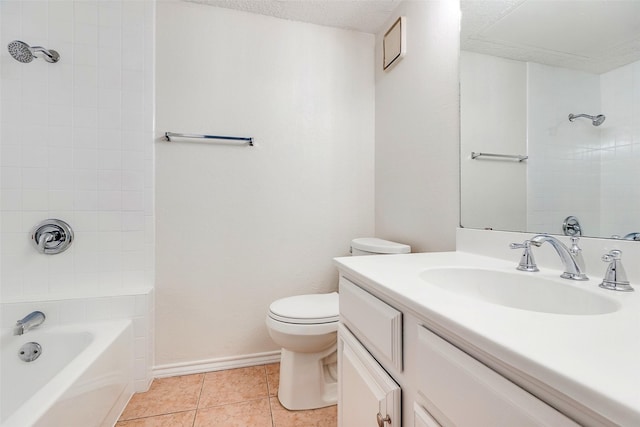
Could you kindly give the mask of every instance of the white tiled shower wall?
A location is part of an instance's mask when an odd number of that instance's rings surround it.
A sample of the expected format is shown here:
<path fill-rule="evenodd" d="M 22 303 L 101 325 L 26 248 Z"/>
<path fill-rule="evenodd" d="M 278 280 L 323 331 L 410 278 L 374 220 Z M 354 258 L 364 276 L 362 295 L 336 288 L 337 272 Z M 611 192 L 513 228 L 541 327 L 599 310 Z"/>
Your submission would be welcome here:
<path fill-rule="evenodd" d="M 635 224 L 640 216 L 640 186 L 637 181 L 628 177 L 636 176 L 640 159 L 640 60 L 601 75 L 602 112 L 607 116 L 601 132 L 601 200 L 603 211 L 601 218 L 602 235 L 624 235 L 631 232 L 640 232 L 640 230 L 620 228 L 620 224 Z"/>
<path fill-rule="evenodd" d="M 640 213 L 640 188 L 633 178 L 640 156 L 640 61 L 598 75 L 579 71 L 533 63 L 522 63 L 526 68 L 521 67 L 510 70 L 503 66 L 508 60 L 464 51 L 462 65 L 469 65 L 470 56 L 485 65 L 483 70 L 476 65 L 472 70 L 463 70 L 462 77 L 471 75 L 485 86 L 495 74 L 484 74 L 489 66 L 496 68 L 513 80 L 519 78 L 527 81 L 526 100 L 527 117 L 526 132 L 528 161 L 521 165 L 527 168 L 526 192 L 514 178 L 507 183 L 498 183 L 526 194 L 526 229 L 562 234 L 562 222 L 569 214 L 578 216 L 586 235 L 613 236 L 640 231 L 626 228 L 620 224 L 633 224 Z M 501 206 L 504 218 L 488 216 L 483 220 L 465 192 L 465 174 L 463 173 L 462 194 L 463 198 L 462 225 L 474 227 L 491 227 L 494 221 L 504 227 L 512 222 L 515 216 L 506 203 Z M 605 114 L 607 119 L 600 127 L 594 127 L 590 120 L 584 119 L 569 122 L 568 113 Z M 470 138 L 473 144 L 487 144 L 479 132 L 472 133 Z M 504 124 L 494 120 L 482 120 L 481 124 L 486 128 L 488 123 L 497 123 L 500 132 L 505 133 Z M 487 176 L 478 188 L 472 187 L 473 191 L 485 190 Z M 517 94 L 512 87 L 509 91 L 512 98 Z M 515 162 L 501 166 L 519 166 Z M 465 135 L 463 130 L 462 143 L 465 148 Z M 504 84 L 506 78 L 501 76 L 500 83 Z M 492 135 L 499 133 L 489 127 Z M 465 99 L 465 84 L 461 92 Z M 466 123 L 462 129 L 469 131 Z M 468 151 L 463 151 L 463 156 L 468 156 Z M 462 120 L 466 119 L 462 108 Z M 499 187 L 504 197 L 505 190 Z"/>
<path fill-rule="evenodd" d="M 570 123 L 568 117 L 569 113 L 599 115 L 600 107 L 599 75 L 533 63 L 527 63 L 528 98 L 527 103 L 527 134 L 529 159 L 527 163 L 527 229 L 562 234 L 562 222 L 567 216 L 574 215 L 578 217 L 586 235 L 600 235 L 600 128 L 592 126 L 590 120 L 580 119 Z"/>
<path fill-rule="evenodd" d="M 47 313 L 47 325 L 124 318 L 133 319 L 135 339 L 135 387 L 138 392 L 148 387 L 153 362 L 154 204 L 153 200 L 154 172 L 153 124 L 154 116 L 154 44 L 155 0 L 0 0 L 0 325 L 7 328 L 34 309 Z M 52 256 L 39 254 L 30 243 L 30 230 L 46 218 L 58 218 L 70 223 L 75 233 L 75 240 L 66 252 Z M 10 57 L 5 46 L 13 39 L 59 51 L 61 60 L 51 65 L 39 58 L 28 64 L 21 64 Z"/>
<path fill-rule="evenodd" d="M 621 235 L 640 230 L 621 228 L 620 224 L 634 224 L 640 214 L 640 188 L 633 179 L 640 156 L 640 62 L 636 62 L 599 75 L 529 63 L 529 152 L 530 156 L 528 174 L 529 195 L 528 208 L 528 229 L 561 233 L 562 220 L 569 215 L 578 215 L 586 235 L 604 236 Z M 568 113 L 604 114 L 607 118 L 601 126 L 595 127 L 585 118 L 571 123 L 565 118 Z M 543 195 L 535 199 L 530 195 Z"/>
<path fill-rule="evenodd" d="M 152 287 L 154 267 L 153 174 L 153 69 L 155 2 L 138 0 L 48 0 L 1 0 L 0 5 L 1 136 L 0 141 L 1 278 L 0 295 L 3 302 L 53 299 L 66 295 L 78 296 L 117 295 L 126 290 Z M 75 231 L 75 241 L 67 252 L 52 256 L 41 255 L 30 245 L 30 229 L 45 218 L 59 218 L 69 223 Z M 5 46 L 15 39 L 57 50 L 62 59 L 51 65 L 40 59 L 24 65 L 10 57 Z"/>

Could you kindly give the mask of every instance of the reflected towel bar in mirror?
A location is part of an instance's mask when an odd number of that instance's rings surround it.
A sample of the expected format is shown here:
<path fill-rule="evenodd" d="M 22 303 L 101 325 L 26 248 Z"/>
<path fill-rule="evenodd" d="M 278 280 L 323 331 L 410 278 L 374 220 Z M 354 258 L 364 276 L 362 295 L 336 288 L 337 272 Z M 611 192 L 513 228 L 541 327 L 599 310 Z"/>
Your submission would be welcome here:
<path fill-rule="evenodd" d="M 522 155 L 513 155 L 497 154 L 489 153 L 475 152 L 471 152 L 471 159 L 475 159 L 482 156 L 487 157 L 503 158 L 508 159 L 514 159 L 518 161 L 519 162 L 521 162 L 528 159 L 528 156 Z"/>
<path fill-rule="evenodd" d="M 165 132 L 165 137 L 167 141 L 172 142 L 171 137 L 182 138 L 189 138 L 206 139 L 223 140 L 240 141 L 247 142 L 249 146 L 254 146 L 252 137 L 244 137 L 222 136 L 209 135 L 191 134 L 179 133 L 169 132 Z"/>

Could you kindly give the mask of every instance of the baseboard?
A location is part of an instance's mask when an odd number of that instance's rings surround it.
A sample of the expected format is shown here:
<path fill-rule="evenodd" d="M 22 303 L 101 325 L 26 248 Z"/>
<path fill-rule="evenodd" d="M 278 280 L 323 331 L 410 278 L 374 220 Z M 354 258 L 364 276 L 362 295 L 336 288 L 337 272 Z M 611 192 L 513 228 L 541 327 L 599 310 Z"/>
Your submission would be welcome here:
<path fill-rule="evenodd" d="M 154 378 L 159 378 L 193 374 L 230 369 L 274 363 L 280 362 L 280 350 L 276 351 L 236 356 L 188 362 L 160 365 L 154 367 L 152 371 Z"/>

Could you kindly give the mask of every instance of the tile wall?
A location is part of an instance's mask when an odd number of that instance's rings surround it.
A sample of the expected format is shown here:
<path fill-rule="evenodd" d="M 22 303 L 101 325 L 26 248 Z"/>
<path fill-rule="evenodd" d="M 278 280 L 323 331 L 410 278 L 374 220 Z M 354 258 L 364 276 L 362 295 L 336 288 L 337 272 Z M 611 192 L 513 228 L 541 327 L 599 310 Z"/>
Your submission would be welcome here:
<path fill-rule="evenodd" d="M 130 0 L 2 0 L 0 4 L 0 91 L 2 95 L 0 121 L 0 184 L 1 302 L 56 299 L 67 296 L 84 297 L 117 295 L 128 290 L 152 286 L 154 270 L 153 163 L 153 119 L 154 97 L 153 78 L 155 1 Z M 46 218 L 59 218 L 69 223 L 75 231 L 75 241 L 67 252 L 53 256 L 40 255 L 31 245 L 30 232 L 33 226 Z M 15 39 L 59 51 L 59 63 L 51 64 L 39 59 L 23 65 L 11 57 L 4 46 Z"/>
<path fill-rule="evenodd" d="M 600 129 L 591 125 L 589 120 L 577 120 L 570 123 L 567 116 L 571 113 L 599 114 L 600 108 L 599 75 L 533 63 L 528 63 L 527 135 L 529 159 L 527 163 L 527 229 L 562 234 L 562 223 L 567 216 L 577 215 L 587 235 L 599 235 L 600 219 Z"/>
<path fill-rule="evenodd" d="M 640 62 L 636 62 L 599 75 L 529 63 L 529 123 L 537 123 L 528 129 L 530 161 L 528 171 L 528 228 L 561 234 L 562 220 L 569 215 L 578 215 L 586 235 L 614 236 L 640 231 L 623 224 L 635 224 L 640 213 L 640 188 L 637 184 L 637 164 L 640 157 Z M 585 118 L 571 123 L 565 118 L 568 113 L 605 114 L 607 118 L 601 126 L 595 127 Z"/>
<path fill-rule="evenodd" d="M 601 143 L 601 162 L 602 189 L 601 196 L 603 212 L 601 219 L 602 235 L 624 235 L 631 232 L 640 232 L 639 229 L 623 228 L 620 224 L 637 224 L 640 213 L 640 187 L 638 183 L 638 165 L 640 161 L 640 61 L 639 61 L 601 75 L 602 113 L 608 117 L 602 126 Z"/>

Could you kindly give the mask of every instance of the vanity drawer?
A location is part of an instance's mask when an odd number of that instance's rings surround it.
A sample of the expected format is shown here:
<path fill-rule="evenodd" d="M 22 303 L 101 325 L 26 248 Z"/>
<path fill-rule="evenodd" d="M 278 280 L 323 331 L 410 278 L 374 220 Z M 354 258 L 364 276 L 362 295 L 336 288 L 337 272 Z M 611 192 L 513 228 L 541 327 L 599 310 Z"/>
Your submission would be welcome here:
<path fill-rule="evenodd" d="M 531 427 L 535 426 L 562 427 L 578 427 L 576 423 L 526 391 L 425 328 L 420 326 L 418 330 L 418 392 L 425 401 L 425 406 L 442 426 L 470 427 L 485 426 L 506 426 Z"/>
<path fill-rule="evenodd" d="M 341 320 L 367 348 L 383 365 L 389 364 L 401 372 L 402 368 L 402 313 L 364 290 L 346 278 L 341 277 L 339 282 L 340 294 L 340 310 Z"/>

